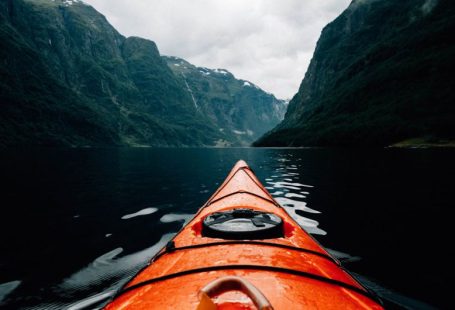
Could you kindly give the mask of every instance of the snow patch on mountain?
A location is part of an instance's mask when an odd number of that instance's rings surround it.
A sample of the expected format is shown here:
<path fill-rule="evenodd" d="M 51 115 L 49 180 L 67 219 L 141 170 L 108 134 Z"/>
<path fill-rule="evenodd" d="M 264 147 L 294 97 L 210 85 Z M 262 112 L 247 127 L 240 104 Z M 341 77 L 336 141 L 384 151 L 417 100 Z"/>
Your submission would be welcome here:
<path fill-rule="evenodd" d="M 216 73 L 218 73 L 224 75 L 228 75 L 229 73 L 227 70 L 223 69 L 216 69 L 212 70 Z"/>
<path fill-rule="evenodd" d="M 81 4 L 85 3 L 81 0 L 52 0 L 52 2 L 61 2 L 66 6 L 71 6 L 75 4 Z"/>
<path fill-rule="evenodd" d="M 244 131 L 234 130 L 233 129 L 233 133 L 234 133 L 238 135 L 244 135 L 248 133 Z"/>

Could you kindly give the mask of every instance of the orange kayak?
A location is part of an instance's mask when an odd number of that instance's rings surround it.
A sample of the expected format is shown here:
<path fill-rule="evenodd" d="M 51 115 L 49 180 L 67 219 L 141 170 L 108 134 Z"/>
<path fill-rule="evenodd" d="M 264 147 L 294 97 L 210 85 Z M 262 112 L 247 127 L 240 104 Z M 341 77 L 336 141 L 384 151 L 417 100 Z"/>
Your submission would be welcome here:
<path fill-rule="evenodd" d="M 105 309 L 191 309 L 198 310 L 231 309 L 383 309 L 380 301 L 351 276 L 324 248 L 295 222 L 267 191 L 244 161 L 239 161 L 222 184 L 188 224 L 136 275 L 120 289 Z"/>

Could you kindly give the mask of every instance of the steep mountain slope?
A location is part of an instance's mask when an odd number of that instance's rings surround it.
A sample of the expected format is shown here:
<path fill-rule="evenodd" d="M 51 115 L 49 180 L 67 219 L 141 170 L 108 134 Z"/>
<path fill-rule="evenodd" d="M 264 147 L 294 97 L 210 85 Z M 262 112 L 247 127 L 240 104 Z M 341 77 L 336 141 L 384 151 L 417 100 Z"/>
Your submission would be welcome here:
<path fill-rule="evenodd" d="M 345 12 L 323 30 L 309 68 L 297 94 L 291 101 L 283 122 L 254 144 L 259 146 L 318 145 L 367 145 L 384 146 L 408 139 L 421 137 L 435 141 L 455 139 L 455 98 L 453 73 L 455 69 L 455 6 L 453 2 L 441 0 L 359 0 L 353 1 Z"/>
<path fill-rule="evenodd" d="M 222 69 L 211 69 L 195 66 L 180 58 L 174 57 L 163 57 L 177 77 L 184 83 L 193 100 L 193 104 L 213 121 L 226 136 L 224 141 L 229 144 L 234 144 L 248 145 L 280 122 L 283 118 L 287 106 L 285 101 L 276 99 L 272 94 L 267 93 L 249 81 L 236 79 L 229 71 Z"/>
<path fill-rule="evenodd" d="M 164 146 L 215 145 L 223 136 L 213 125 L 211 121 L 194 107 L 190 95 L 161 58 L 155 44 L 150 41 L 138 38 L 124 38 L 96 10 L 80 1 L 58 0 L 5 0 L 0 2 L 0 103 L 0 145 L 55 145 L 74 146 L 97 145 L 139 145 Z"/>

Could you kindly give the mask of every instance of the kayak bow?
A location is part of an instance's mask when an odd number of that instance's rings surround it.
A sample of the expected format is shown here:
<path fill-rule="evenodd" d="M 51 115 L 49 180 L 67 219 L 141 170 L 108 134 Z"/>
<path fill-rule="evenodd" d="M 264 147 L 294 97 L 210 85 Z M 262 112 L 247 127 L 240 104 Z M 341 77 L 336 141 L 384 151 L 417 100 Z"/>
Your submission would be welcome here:
<path fill-rule="evenodd" d="M 224 309 L 298 309 L 302 308 L 323 309 L 382 309 L 380 302 L 358 282 L 314 239 L 295 222 L 267 191 L 244 161 L 239 161 L 222 184 L 193 218 L 150 262 L 121 289 L 105 309 L 195 309 L 199 310 Z"/>

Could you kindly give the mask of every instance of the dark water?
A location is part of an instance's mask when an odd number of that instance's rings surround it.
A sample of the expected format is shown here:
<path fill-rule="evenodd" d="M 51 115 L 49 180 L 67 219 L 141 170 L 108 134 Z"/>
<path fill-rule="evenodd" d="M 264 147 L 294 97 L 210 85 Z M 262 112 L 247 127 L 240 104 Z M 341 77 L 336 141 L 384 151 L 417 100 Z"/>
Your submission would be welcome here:
<path fill-rule="evenodd" d="M 455 151 L 446 150 L 246 149 L 47 149 L 24 151 L 0 151 L 1 186 L 0 198 L 0 306 L 7 308 L 26 308 L 77 309 L 109 294 L 138 269 L 171 238 L 208 198 L 238 159 L 245 159 L 264 183 L 293 216 L 325 246 L 345 261 L 345 266 L 381 295 L 413 309 L 431 307 L 448 308 L 451 304 L 451 274 L 453 264 L 451 255 L 453 219 L 450 212 L 454 205 Z"/>

